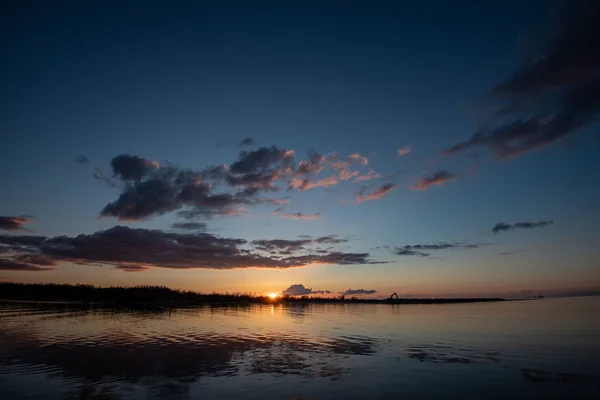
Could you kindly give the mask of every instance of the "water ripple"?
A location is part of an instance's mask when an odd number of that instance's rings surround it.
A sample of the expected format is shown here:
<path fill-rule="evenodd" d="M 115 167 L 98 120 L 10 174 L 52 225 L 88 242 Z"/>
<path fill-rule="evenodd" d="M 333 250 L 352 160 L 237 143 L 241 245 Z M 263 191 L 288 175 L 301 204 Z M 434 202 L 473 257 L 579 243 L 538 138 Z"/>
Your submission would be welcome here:
<path fill-rule="evenodd" d="M 440 308 L 406 308 L 400 313 L 386 306 L 362 308 L 338 306 L 206 306 L 194 308 L 147 310 L 106 309 L 74 305 L 0 304 L 0 398 L 13 398 L 17 392 L 34 393 L 33 397 L 46 398 L 45 391 L 52 390 L 61 394 L 54 397 L 70 399 L 173 398 L 188 399 L 195 390 L 231 391 L 253 382 L 267 382 L 271 385 L 296 379 L 302 382 L 313 382 L 311 386 L 362 383 L 367 386 L 383 384 L 382 377 L 409 387 L 424 378 L 418 372 L 432 368 L 427 377 L 439 377 L 440 368 L 467 368 L 474 374 L 493 367 L 525 383 L 569 383 L 569 387 L 590 387 L 595 381 L 593 375 L 575 367 L 567 372 L 550 372 L 556 369 L 545 368 L 537 350 L 522 354 L 529 342 L 519 344 L 498 342 L 497 336 L 489 336 L 476 315 L 468 329 L 478 333 L 463 336 L 433 333 L 428 327 L 431 315 L 411 320 L 410 312 L 437 312 Z M 597 363 L 598 350 L 589 347 L 576 358 L 586 365 Z M 465 318 L 438 317 L 456 331 L 456 323 L 464 324 Z M 364 398 L 366 393 L 343 392 L 346 398 Z M 11 382 L 11 392 L 3 396 L 2 383 Z M 27 385 L 27 380 L 53 383 L 49 385 Z M 381 323 L 373 325 L 376 314 L 384 312 Z M 281 385 L 278 393 L 289 393 L 290 386 Z M 527 387 L 519 387 L 522 393 L 536 394 Z M 564 353 L 562 361 L 573 357 L 573 351 Z M 387 386 L 388 394 L 401 389 Z M 540 391 L 548 385 L 533 385 Z M 453 312 L 462 308 L 445 308 Z M 554 362 L 560 358 L 552 352 Z M 225 384 L 223 379 L 236 384 Z M 561 342 L 562 349 L 569 345 Z"/>

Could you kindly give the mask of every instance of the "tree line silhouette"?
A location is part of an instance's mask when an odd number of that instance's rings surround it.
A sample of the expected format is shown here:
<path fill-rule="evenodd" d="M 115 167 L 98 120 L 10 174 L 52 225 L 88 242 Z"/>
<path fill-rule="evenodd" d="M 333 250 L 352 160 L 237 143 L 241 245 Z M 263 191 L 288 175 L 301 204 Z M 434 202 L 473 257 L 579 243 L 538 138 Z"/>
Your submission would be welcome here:
<path fill-rule="evenodd" d="M 86 284 L 53 284 L 0 282 L 0 300 L 49 301 L 57 301 L 112 304 L 120 305 L 139 304 L 177 304 L 222 303 L 300 303 L 311 302 L 344 303 L 378 303 L 409 304 L 416 303 L 423 304 L 473 302 L 484 301 L 498 301 L 503 299 L 495 298 L 439 299 L 400 298 L 380 300 L 341 296 L 333 297 L 305 296 L 290 296 L 284 295 L 273 299 L 268 296 L 245 293 L 201 293 L 187 290 L 173 289 L 163 286 L 151 286 L 147 285 L 128 287 L 118 286 L 102 287 Z"/>

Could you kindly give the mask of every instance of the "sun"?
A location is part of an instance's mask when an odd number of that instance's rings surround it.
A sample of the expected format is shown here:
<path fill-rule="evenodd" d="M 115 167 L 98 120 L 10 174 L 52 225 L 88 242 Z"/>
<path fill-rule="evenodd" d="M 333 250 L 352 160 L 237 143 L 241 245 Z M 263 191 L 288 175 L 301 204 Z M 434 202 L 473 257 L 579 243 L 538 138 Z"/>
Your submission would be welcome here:
<path fill-rule="evenodd" d="M 276 299 L 278 296 L 278 294 L 276 293 L 270 293 L 269 292 L 268 297 L 272 299 Z"/>

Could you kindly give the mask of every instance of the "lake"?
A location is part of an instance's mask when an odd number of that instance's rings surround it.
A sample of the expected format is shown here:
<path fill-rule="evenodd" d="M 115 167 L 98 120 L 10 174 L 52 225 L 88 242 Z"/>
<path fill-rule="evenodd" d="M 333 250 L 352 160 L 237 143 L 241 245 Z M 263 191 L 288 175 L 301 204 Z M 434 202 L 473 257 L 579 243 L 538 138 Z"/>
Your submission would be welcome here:
<path fill-rule="evenodd" d="M 243 305 L 211 306 L 165 310 L 118 310 L 59 304 L 0 303 L 0 399 L 325 399 L 527 398 L 600 398 L 600 296 L 487 303 L 432 305 L 350 304 Z"/>

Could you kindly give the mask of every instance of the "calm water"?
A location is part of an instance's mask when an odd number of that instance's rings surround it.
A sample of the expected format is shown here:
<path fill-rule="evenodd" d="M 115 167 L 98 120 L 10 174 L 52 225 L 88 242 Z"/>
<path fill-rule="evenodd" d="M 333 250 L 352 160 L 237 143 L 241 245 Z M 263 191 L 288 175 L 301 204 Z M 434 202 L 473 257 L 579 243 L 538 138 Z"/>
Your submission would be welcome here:
<path fill-rule="evenodd" d="M 127 312 L 56 305 L 33 305 L 0 303 L 0 399 L 296 399 L 504 398 L 600 398 L 600 297 L 453 305 L 298 305 L 205 307 L 156 312 L 140 311 Z"/>

